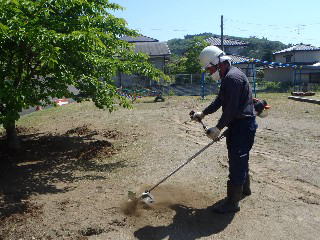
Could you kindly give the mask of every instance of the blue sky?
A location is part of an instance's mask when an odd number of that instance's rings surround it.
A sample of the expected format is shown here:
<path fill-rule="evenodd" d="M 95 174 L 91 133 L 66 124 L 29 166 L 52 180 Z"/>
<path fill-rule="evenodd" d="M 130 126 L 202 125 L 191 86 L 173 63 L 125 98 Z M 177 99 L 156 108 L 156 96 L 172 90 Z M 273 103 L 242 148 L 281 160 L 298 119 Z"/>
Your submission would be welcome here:
<path fill-rule="evenodd" d="M 196 34 L 206 32 L 220 34 L 220 16 L 224 15 L 224 33 L 227 35 L 243 37 L 255 36 L 260 37 L 265 37 L 271 40 L 277 40 L 287 44 L 290 43 L 296 44 L 301 42 L 314 45 L 320 47 L 320 0 L 291 1 L 287 0 L 272 0 L 262 1 L 244 0 L 240 1 L 232 0 L 219 1 L 211 0 L 147 0 L 110 0 L 110 2 L 118 3 L 126 9 L 112 13 L 117 16 L 126 19 L 130 28 L 138 30 L 141 34 L 155 38 L 161 41 L 166 41 L 173 38 L 182 38 L 188 34 Z"/>

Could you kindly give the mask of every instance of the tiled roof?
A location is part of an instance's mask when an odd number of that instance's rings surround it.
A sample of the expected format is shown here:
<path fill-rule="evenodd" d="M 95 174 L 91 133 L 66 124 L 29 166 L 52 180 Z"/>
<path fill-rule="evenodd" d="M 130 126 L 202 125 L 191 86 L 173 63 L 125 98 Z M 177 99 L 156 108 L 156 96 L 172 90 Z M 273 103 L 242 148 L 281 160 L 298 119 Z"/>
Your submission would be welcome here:
<path fill-rule="evenodd" d="M 243 41 L 231 39 L 224 38 L 223 42 L 224 46 L 247 46 L 248 44 L 248 43 Z M 212 45 L 217 46 L 221 46 L 221 38 L 215 37 L 211 37 L 205 40 L 207 41 L 207 42 Z"/>
<path fill-rule="evenodd" d="M 124 36 L 119 39 L 132 43 L 139 42 L 160 42 L 156 39 L 155 39 L 141 35 L 141 36 L 134 37 L 128 36 Z"/>
<path fill-rule="evenodd" d="M 312 46 L 313 45 L 297 44 L 299 45 L 295 45 L 289 48 L 272 53 L 274 54 L 278 54 L 287 52 L 298 51 L 320 51 L 320 48 Z"/>
<path fill-rule="evenodd" d="M 169 55 L 171 54 L 168 45 L 164 42 L 138 42 L 136 43 L 135 44 L 135 52 L 137 52 L 144 53 L 150 56 L 164 56 Z"/>
<path fill-rule="evenodd" d="M 231 57 L 231 62 L 234 63 L 238 63 L 245 62 L 250 60 L 251 59 L 243 56 L 235 55 L 229 55 L 227 56 Z"/>

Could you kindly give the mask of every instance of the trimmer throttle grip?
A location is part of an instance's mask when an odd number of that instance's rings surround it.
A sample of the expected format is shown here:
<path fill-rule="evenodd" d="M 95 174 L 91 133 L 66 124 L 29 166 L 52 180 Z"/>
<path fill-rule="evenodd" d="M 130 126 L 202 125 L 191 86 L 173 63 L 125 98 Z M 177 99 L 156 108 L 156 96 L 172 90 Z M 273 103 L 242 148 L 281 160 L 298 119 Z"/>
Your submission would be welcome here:
<path fill-rule="evenodd" d="M 228 128 L 224 130 L 222 134 L 221 134 L 219 138 L 222 139 L 224 137 L 226 137 L 229 131 L 229 129 Z"/>

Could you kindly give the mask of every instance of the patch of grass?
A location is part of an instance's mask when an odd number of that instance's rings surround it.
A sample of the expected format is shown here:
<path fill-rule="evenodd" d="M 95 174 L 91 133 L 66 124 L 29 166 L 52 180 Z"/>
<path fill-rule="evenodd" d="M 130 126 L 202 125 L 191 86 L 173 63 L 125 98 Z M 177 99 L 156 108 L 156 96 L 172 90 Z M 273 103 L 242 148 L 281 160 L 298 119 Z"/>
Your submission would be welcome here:
<path fill-rule="evenodd" d="M 84 102 L 80 103 L 74 103 L 59 107 L 54 107 L 22 116 L 17 123 L 17 127 L 22 127 L 39 129 L 41 131 L 47 128 L 52 129 L 56 125 L 65 125 L 81 121 L 83 123 L 98 120 L 102 122 L 110 116 L 117 114 L 117 112 L 110 114 L 105 110 L 101 110 L 95 107 L 95 105 L 91 102 Z M 121 107 L 118 108 L 119 111 L 133 111 L 141 109 L 152 109 L 157 106 L 158 107 L 174 105 L 183 105 L 192 102 L 192 104 L 187 105 L 191 107 L 199 103 L 204 106 L 215 100 L 216 95 L 206 95 L 204 100 L 199 96 L 165 96 L 165 102 L 154 102 L 154 97 L 145 97 L 137 99 L 135 103 L 133 103 L 133 109 L 129 110 L 125 110 Z M 288 103 L 288 97 L 292 93 L 267 92 L 262 93 L 257 93 L 257 98 L 264 99 L 273 107 Z M 320 99 L 320 92 L 317 92 L 315 96 L 309 97 L 315 99 Z M 5 135 L 5 129 L 0 125 L 0 135 Z"/>
<path fill-rule="evenodd" d="M 92 102 L 84 102 L 82 103 L 74 103 L 62 106 L 54 107 L 42 110 L 43 111 L 37 111 L 30 114 L 25 115 L 20 118 L 17 123 L 18 126 L 30 127 L 39 128 L 45 128 L 48 124 L 48 126 L 52 126 L 52 124 L 60 125 L 64 125 L 64 119 L 68 118 L 75 117 L 81 121 L 81 115 L 85 116 L 86 113 L 94 111 L 99 111 Z"/>

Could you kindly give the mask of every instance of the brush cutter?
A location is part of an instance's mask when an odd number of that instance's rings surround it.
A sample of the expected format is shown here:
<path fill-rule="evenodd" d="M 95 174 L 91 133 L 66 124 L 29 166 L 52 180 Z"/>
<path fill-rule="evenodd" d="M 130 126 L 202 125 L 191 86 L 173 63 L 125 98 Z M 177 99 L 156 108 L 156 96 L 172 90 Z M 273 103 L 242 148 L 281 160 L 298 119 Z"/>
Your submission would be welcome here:
<path fill-rule="evenodd" d="M 186 165 L 203 152 L 208 148 L 214 143 L 219 141 L 226 136 L 228 129 L 226 129 L 218 138 L 214 140 L 209 143 L 204 147 L 193 155 L 187 159 L 187 161 L 182 164 L 161 180 L 149 189 L 144 192 L 139 196 L 137 198 L 136 193 L 135 193 L 131 191 L 128 192 L 128 196 L 129 200 L 134 201 L 138 201 L 140 200 L 147 204 L 151 204 L 155 201 L 153 196 L 151 195 L 151 191 L 152 191 L 162 183 L 164 182 L 170 177 Z M 206 132 L 207 128 L 202 121 L 199 121 L 202 125 Z"/>

